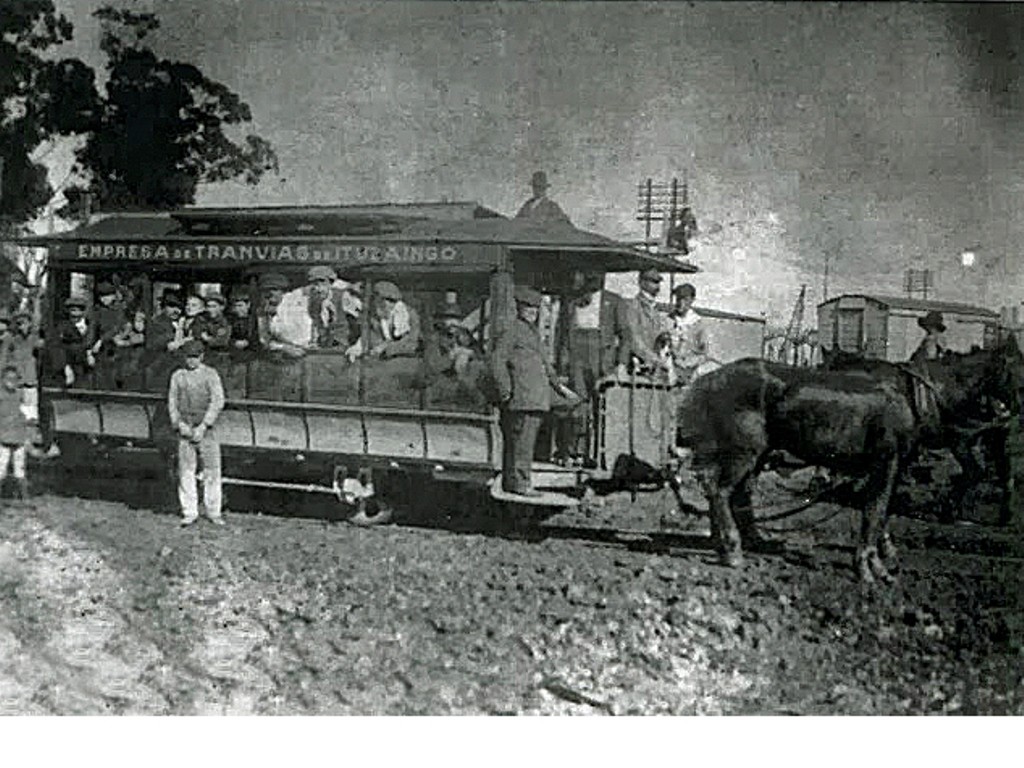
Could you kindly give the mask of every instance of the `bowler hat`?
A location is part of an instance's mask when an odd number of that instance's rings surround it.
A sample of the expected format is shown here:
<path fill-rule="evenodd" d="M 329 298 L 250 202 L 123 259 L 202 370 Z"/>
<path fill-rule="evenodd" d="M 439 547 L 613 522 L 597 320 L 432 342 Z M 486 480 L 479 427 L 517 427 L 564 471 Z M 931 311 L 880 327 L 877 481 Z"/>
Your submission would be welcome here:
<path fill-rule="evenodd" d="M 917 320 L 918 324 L 923 330 L 934 330 L 941 333 L 946 330 L 942 313 L 938 311 L 933 310 Z"/>
<path fill-rule="evenodd" d="M 532 174 L 531 183 L 532 186 L 537 186 L 545 188 L 550 187 L 547 179 L 546 172 L 542 171 L 537 171 Z"/>
<path fill-rule="evenodd" d="M 78 307 L 84 309 L 88 308 L 88 301 L 84 296 L 78 295 L 71 295 L 64 302 L 66 307 Z"/>
<path fill-rule="evenodd" d="M 203 343 L 201 341 L 194 339 L 189 339 L 182 345 L 181 350 L 182 354 L 186 357 L 194 357 L 202 355 L 205 350 Z"/>
<path fill-rule="evenodd" d="M 261 289 L 269 289 L 273 288 L 287 290 L 290 285 L 288 279 L 283 275 L 279 273 L 265 273 L 259 276 L 258 284 Z"/>
<path fill-rule="evenodd" d="M 323 265 L 317 265 L 310 268 L 307 273 L 307 278 L 309 282 L 323 280 L 334 281 L 337 277 L 335 270 L 329 266 Z"/>
<path fill-rule="evenodd" d="M 393 282 L 387 281 L 378 281 L 374 286 L 374 294 L 379 297 L 398 301 L 402 298 L 400 289 Z"/>
<path fill-rule="evenodd" d="M 646 269 L 640 272 L 639 277 L 640 281 L 650 281 L 660 283 L 662 280 L 662 276 L 658 270 L 654 269 Z"/>
<path fill-rule="evenodd" d="M 514 292 L 514 297 L 516 302 L 528 306 L 539 307 L 542 301 L 542 294 L 534 288 L 527 286 L 520 285 L 515 287 Z"/>

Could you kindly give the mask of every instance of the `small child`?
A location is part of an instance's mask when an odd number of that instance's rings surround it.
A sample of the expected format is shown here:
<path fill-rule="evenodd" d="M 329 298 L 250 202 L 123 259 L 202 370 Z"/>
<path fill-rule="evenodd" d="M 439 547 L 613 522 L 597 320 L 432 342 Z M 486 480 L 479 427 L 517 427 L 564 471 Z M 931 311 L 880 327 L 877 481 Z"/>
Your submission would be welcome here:
<path fill-rule="evenodd" d="M 0 490 L 7 477 L 9 465 L 13 464 L 13 474 L 17 483 L 16 496 L 23 506 L 28 500 L 28 486 L 26 472 L 26 445 L 30 437 L 28 420 L 23 409 L 22 389 L 18 369 L 14 366 L 5 366 L 0 377 Z"/>
<path fill-rule="evenodd" d="M 657 360 L 656 369 L 658 373 L 665 377 L 667 384 L 671 387 L 676 385 L 677 381 L 677 376 L 672 354 L 672 338 L 670 333 L 666 331 L 659 334 L 655 339 L 654 350 L 657 355 Z"/>

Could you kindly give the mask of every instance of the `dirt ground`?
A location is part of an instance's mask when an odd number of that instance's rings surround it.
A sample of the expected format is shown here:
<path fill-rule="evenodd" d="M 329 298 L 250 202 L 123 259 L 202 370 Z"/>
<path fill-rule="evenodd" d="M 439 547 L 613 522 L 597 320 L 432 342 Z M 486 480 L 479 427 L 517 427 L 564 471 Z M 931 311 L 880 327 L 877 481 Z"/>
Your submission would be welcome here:
<path fill-rule="evenodd" d="M 1024 544 L 1020 534 L 989 526 L 984 504 L 961 525 L 941 525 L 928 517 L 928 498 L 893 526 L 902 561 L 896 585 L 866 590 L 855 584 L 850 566 L 854 518 L 844 509 L 823 505 L 764 525 L 787 544 L 783 554 L 751 556 L 742 571 L 715 566 L 702 516 L 682 516 L 669 534 L 658 523 L 672 505 L 668 493 L 608 498 L 603 506 L 535 521 L 483 507 L 475 496 L 445 491 L 425 496 L 398 524 L 369 529 L 324 520 L 291 497 L 229 493 L 229 526 L 179 529 L 175 516 L 153 511 L 124 493 L 137 485 L 125 478 L 54 484 L 63 491 L 34 497 L 34 508 L 0 511 L 0 714 L 993 714 L 1024 714 Z M 758 484 L 758 501 L 764 518 L 799 499 L 799 479 L 769 476 Z"/>

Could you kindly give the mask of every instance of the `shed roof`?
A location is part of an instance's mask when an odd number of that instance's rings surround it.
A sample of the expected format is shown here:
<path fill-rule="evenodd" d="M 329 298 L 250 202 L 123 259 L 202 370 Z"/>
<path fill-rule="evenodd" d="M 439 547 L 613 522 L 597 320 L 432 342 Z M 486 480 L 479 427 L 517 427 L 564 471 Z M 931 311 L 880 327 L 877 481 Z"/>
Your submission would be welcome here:
<path fill-rule="evenodd" d="M 906 297 L 894 297 L 871 294 L 844 294 L 822 302 L 817 306 L 821 307 L 835 303 L 845 298 L 863 298 L 885 306 L 890 309 L 899 309 L 924 312 L 937 311 L 947 314 L 969 315 L 994 319 L 998 319 L 998 314 L 991 310 L 981 307 L 958 302 L 918 299 Z"/>

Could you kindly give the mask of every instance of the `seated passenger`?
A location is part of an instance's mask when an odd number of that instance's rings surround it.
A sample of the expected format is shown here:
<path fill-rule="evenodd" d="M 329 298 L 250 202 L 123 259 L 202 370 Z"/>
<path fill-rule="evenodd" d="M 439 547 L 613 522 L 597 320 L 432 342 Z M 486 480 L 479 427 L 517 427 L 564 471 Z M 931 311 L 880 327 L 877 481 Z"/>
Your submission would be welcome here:
<path fill-rule="evenodd" d="M 426 356 L 429 370 L 434 374 L 454 375 L 460 377 L 465 375 L 471 361 L 479 357 L 471 333 L 461 325 L 463 314 L 453 296 L 448 296 L 435 321 L 435 337 L 428 346 Z"/>
<path fill-rule="evenodd" d="M 205 309 L 205 302 L 202 296 L 192 293 L 187 296 L 184 306 L 183 326 L 185 333 L 188 337 L 198 339 L 197 330 L 197 325 L 201 319 Z"/>
<path fill-rule="evenodd" d="M 365 345 L 362 338 L 345 351 L 350 360 L 366 355 L 382 359 L 416 356 L 420 350 L 421 333 L 418 313 L 403 301 L 401 292 L 395 284 L 389 281 L 379 281 L 373 286 L 372 317 L 369 327 L 369 338 Z"/>
<path fill-rule="evenodd" d="M 101 389 L 110 389 L 114 388 L 115 366 L 114 358 L 117 351 L 112 339 L 123 327 L 127 319 L 125 308 L 119 292 L 112 283 L 104 281 L 99 283 L 97 287 L 98 306 L 95 313 L 96 327 L 96 340 L 92 350 L 97 359 L 97 386 Z"/>
<path fill-rule="evenodd" d="M 177 291 L 167 290 L 161 297 L 161 311 L 152 318 L 145 333 L 144 348 L 144 355 L 146 370 L 146 387 L 151 391 L 164 391 L 169 384 L 170 376 L 179 363 L 178 351 L 189 338 L 185 332 L 182 314 L 182 299 Z"/>
<path fill-rule="evenodd" d="M 135 390 L 141 388 L 141 372 L 143 364 L 146 324 L 146 314 L 141 308 L 134 312 L 131 320 L 123 325 L 121 329 L 113 338 L 113 345 L 115 349 L 115 386 L 119 389 Z"/>
<path fill-rule="evenodd" d="M 253 329 L 250 314 L 250 299 L 247 287 L 234 290 L 231 296 L 231 309 L 229 319 L 231 329 L 230 344 L 232 350 L 238 352 L 246 350 L 253 346 Z"/>
<path fill-rule="evenodd" d="M 283 295 L 273 325 L 274 330 L 281 338 L 302 349 L 328 348 L 348 348 L 354 335 L 350 326 L 350 315 L 345 312 L 344 289 L 335 287 L 336 274 L 330 266 L 311 267 L 308 273 L 308 284 Z"/>
<path fill-rule="evenodd" d="M 289 287 L 288 279 L 279 273 L 266 273 L 259 278 L 260 297 L 261 303 L 257 317 L 257 334 L 260 346 L 263 350 L 273 353 L 279 353 L 287 357 L 299 357 L 304 353 L 304 349 L 285 339 L 282 335 L 278 317 L 280 305 Z"/>
<path fill-rule="evenodd" d="M 214 292 L 205 297 L 205 313 L 196 318 L 192 329 L 194 337 L 203 342 L 206 350 L 214 352 L 225 352 L 229 349 L 231 332 L 231 322 L 224 316 L 225 300 L 221 294 Z"/>

